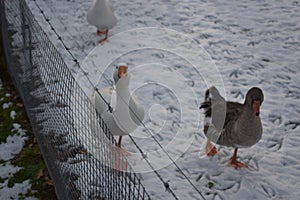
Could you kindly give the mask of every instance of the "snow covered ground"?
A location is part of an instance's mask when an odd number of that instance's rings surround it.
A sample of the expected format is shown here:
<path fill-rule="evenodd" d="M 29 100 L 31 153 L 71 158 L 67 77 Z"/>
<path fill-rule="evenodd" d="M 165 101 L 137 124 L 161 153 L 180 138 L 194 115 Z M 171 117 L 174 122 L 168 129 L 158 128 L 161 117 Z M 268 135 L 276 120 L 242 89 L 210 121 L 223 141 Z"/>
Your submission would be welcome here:
<path fill-rule="evenodd" d="M 24 197 L 28 192 L 31 188 L 30 180 L 27 180 L 22 183 L 15 183 L 12 187 L 8 187 L 8 179 L 10 178 L 17 172 L 22 168 L 18 167 L 11 164 L 11 160 L 18 154 L 19 154 L 23 147 L 27 139 L 26 132 L 21 126 L 21 125 L 17 123 L 13 123 L 13 126 L 11 130 L 12 135 L 7 137 L 5 142 L 0 142 L 0 179 L 2 180 L 0 184 L 0 199 L 15 199 L 24 198 L 28 200 L 36 198 Z M 6 98 L 0 98 L 0 112 L 4 112 L 5 110 L 10 108 L 14 104 L 11 102 L 6 100 L 11 97 L 11 94 L 5 93 Z M 16 111 L 12 110 L 11 109 L 10 116 L 14 121 L 16 115 Z M 3 88 L 2 82 L 0 78 L 0 92 Z"/>
<path fill-rule="evenodd" d="M 117 26 L 110 31 L 109 41 L 102 46 L 97 45 L 99 39 L 95 34 L 95 28 L 87 24 L 85 16 L 91 2 L 80 0 L 42 0 L 37 2 L 72 52 L 82 63 L 94 84 L 100 87 L 106 87 L 110 84 L 105 78 L 111 79 L 113 67 L 119 61 L 128 62 L 132 75 L 131 88 L 142 103 L 149 114 L 144 120 L 147 127 L 174 158 L 180 167 L 207 199 L 298 199 L 300 188 L 298 184 L 300 166 L 299 139 L 300 111 L 299 103 L 300 95 L 300 59 L 300 2 L 286 0 L 224 1 L 218 0 L 206 1 L 192 0 L 112 1 L 118 20 Z M 234 149 L 219 147 L 219 152 L 213 159 L 203 156 L 202 114 L 198 109 L 206 87 L 216 83 L 228 100 L 242 102 L 248 89 L 254 86 L 262 88 L 265 98 L 261 111 L 261 116 L 264 130 L 262 140 L 253 147 L 239 150 L 238 157 L 249 165 L 249 169 L 235 170 L 228 167 L 227 163 Z M 142 126 L 132 134 L 137 141 L 152 158 L 163 178 L 169 181 L 170 186 L 179 199 L 202 199 L 164 154 Z M 90 93 L 73 61 L 42 16 L 32 0 L 27 0 L 38 21 L 62 54 L 70 69 L 87 93 Z M 172 199 L 171 195 L 167 192 L 153 173 L 140 171 L 142 178 L 142 182 L 154 199 Z M 86 56 L 96 47 L 90 55 L 97 54 L 97 67 L 86 65 Z M 124 137 L 123 146 L 135 155 L 134 146 L 128 137 Z M 156 32 L 147 27 L 159 27 Z M 137 168 L 137 170 L 150 171 L 145 168 Z M 180 146 L 188 141 L 187 147 Z"/>

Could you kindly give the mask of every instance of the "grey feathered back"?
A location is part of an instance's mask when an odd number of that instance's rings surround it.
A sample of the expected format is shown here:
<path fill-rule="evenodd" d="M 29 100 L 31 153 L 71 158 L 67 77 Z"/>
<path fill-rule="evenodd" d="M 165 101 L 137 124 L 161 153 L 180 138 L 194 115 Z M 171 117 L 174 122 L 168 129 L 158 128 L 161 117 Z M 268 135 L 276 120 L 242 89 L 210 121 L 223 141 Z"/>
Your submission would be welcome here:
<path fill-rule="evenodd" d="M 218 140 L 222 132 L 224 125 L 226 114 L 226 103 L 225 99 L 221 96 L 218 90 L 214 87 L 214 86 L 205 91 L 205 101 L 201 104 L 200 109 L 204 109 L 205 117 L 204 132 L 207 137 L 213 142 L 217 143 Z"/>
<path fill-rule="evenodd" d="M 204 109 L 205 118 L 204 131 L 205 134 L 208 139 L 215 143 L 222 145 L 234 147 L 241 146 L 251 146 L 259 141 L 260 137 L 261 139 L 262 130 L 260 118 L 251 114 L 253 111 L 252 104 L 253 100 L 260 100 L 261 104 L 264 98 L 261 89 L 257 88 L 251 88 L 248 92 L 246 96 L 245 103 L 243 104 L 236 102 L 226 102 L 224 98 L 220 95 L 218 91 L 215 87 L 210 87 L 205 93 L 205 101 L 201 104 L 200 109 Z"/>

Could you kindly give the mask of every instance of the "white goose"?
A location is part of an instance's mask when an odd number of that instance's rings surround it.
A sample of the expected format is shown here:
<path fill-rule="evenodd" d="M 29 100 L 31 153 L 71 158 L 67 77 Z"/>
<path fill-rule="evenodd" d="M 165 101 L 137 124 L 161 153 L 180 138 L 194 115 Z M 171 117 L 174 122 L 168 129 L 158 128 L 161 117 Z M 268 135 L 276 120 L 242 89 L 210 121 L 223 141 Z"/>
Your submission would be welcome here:
<path fill-rule="evenodd" d="M 115 83 L 115 93 L 113 87 L 106 88 L 100 91 L 101 94 L 108 103 L 109 101 L 114 110 L 110 112 L 106 104 L 96 91 L 92 100 L 96 109 L 106 123 L 112 134 L 115 135 L 120 136 L 118 141 L 117 146 L 121 148 L 122 135 L 127 135 L 133 131 L 141 124 L 144 117 L 144 109 L 136 99 L 135 97 L 131 95 L 129 88 L 130 76 L 127 72 L 127 65 L 124 63 L 119 63 L 113 75 Z"/>
<path fill-rule="evenodd" d="M 107 40 L 108 32 L 108 30 L 112 28 L 116 25 L 117 21 L 112 4 L 109 0 L 93 0 L 93 2 L 87 13 L 87 21 L 92 25 L 96 26 L 97 28 L 97 35 L 105 34 L 105 37 L 98 42 L 102 43 Z"/>

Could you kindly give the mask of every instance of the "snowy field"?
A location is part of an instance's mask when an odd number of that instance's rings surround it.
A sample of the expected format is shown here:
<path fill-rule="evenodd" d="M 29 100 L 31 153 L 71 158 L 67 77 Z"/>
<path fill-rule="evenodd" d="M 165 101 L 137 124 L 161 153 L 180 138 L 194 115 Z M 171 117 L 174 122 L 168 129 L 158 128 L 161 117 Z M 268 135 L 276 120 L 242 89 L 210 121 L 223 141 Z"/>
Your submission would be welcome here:
<path fill-rule="evenodd" d="M 117 25 L 109 33 L 109 40 L 103 46 L 99 46 L 95 28 L 86 22 L 86 13 L 91 1 L 75 0 L 41 0 L 37 2 L 72 52 L 76 56 L 95 85 L 100 88 L 109 86 L 114 65 L 120 61 L 128 63 L 132 75 L 131 88 L 148 113 L 144 120 L 147 129 L 143 127 L 138 128 L 132 135 L 149 155 L 150 161 L 154 163 L 162 177 L 169 182 L 171 188 L 179 199 L 202 199 L 197 192 L 172 164 L 149 135 L 149 129 L 193 183 L 207 199 L 299 199 L 300 187 L 298 183 L 300 166 L 299 137 L 300 113 L 299 101 L 300 97 L 300 59 L 300 2 L 285 0 L 226 1 L 216 0 L 209 1 L 187 0 L 141 1 L 135 0 L 121 1 L 112 1 L 118 21 Z M 203 147 L 204 141 L 202 115 L 198 108 L 206 88 L 215 83 L 228 100 L 243 102 L 245 93 L 253 86 L 261 87 L 266 97 L 261 110 L 261 117 L 263 125 L 263 137 L 259 143 L 248 149 L 241 149 L 238 154 L 240 160 L 248 164 L 248 169 L 236 170 L 226 166 L 234 150 L 226 147 L 218 147 L 219 153 L 212 158 L 204 156 Z M 132 165 L 141 174 L 142 182 L 153 199 L 172 199 L 157 177 L 144 166 L 138 163 L 138 156 L 129 137 L 124 137 L 123 147 L 132 152 Z M 87 85 L 71 58 L 44 19 L 32 0 L 27 1 L 36 18 L 63 56 L 74 76 L 87 94 L 91 94 L 91 86 Z M 97 67 L 87 64 L 92 55 L 98 55 L 95 59 Z"/>

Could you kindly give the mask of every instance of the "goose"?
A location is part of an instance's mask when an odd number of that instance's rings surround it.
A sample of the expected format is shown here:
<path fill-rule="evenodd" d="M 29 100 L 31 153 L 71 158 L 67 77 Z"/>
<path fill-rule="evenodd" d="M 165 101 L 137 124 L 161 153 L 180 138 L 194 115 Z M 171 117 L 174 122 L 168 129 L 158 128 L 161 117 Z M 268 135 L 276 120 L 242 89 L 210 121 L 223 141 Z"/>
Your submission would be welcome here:
<path fill-rule="evenodd" d="M 229 165 L 230 166 L 236 169 L 241 168 L 247 168 L 247 165 L 237 160 L 237 154 L 238 148 L 246 147 L 250 147 L 257 143 L 261 138 L 263 130 L 260 115 L 260 108 L 264 100 L 264 96 L 262 90 L 256 86 L 247 91 L 245 100 L 243 104 L 236 102 L 225 101 L 216 88 L 213 86 L 205 91 L 205 101 L 201 104 L 200 109 L 204 109 L 205 118 L 204 131 L 207 138 L 206 151 L 207 156 L 214 156 L 217 152 L 216 147 L 212 144 L 211 140 L 217 144 L 230 147 L 234 147 L 234 153 L 230 160 Z"/>
<path fill-rule="evenodd" d="M 98 92 L 94 92 L 93 99 L 93 103 L 97 111 L 101 116 L 106 123 L 112 134 L 113 135 L 119 136 L 117 147 L 121 148 L 122 136 L 127 135 L 132 132 L 142 123 L 144 116 L 144 110 L 139 102 L 130 92 L 129 87 L 130 79 L 130 75 L 127 71 L 127 63 L 119 63 L 117 66 L 113 76 L 115 82 L 115 86 L 113 87 L 106 88 Z M 107 105 L 100 96 L 99 92 L 101 94 L 107 103 L 109 101 L 113 109 L 111 113 Z"/>
<path fill-rule="evenodd" d="M 88 9 L 87 16 L 87 21 L 92 25 L 96 26 L 97 30 L 97 35 L 100 35 L 105 34 L 105 37 L 98 42 L 101 43 L 101 44 L 107 40 L 108 34 L 108 30 L 112 28 L 116 25 L 117 21 L 117 19 L 114 13 L 114 10 L 112 5 L 110 1 L 108 0 L 93 0 L 91 7 Z"/>

